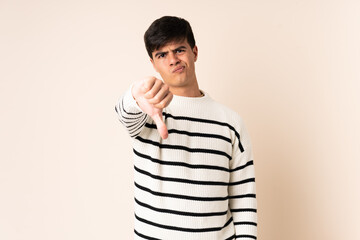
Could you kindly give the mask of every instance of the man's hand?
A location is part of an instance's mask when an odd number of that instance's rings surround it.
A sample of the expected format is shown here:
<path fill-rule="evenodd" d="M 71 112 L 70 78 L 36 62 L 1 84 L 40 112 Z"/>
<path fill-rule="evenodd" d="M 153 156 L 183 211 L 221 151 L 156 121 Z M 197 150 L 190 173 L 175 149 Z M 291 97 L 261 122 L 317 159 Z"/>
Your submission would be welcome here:
<path fill-rule="evenodd" d="M 140 81 L 135 82 L 133 86 L 131 91 L 134 98 L 141 109 L 151 117 L 154 121 L 157 127 L 159 133 L 162 138 L 165 139 L 168 137 L 168 133 L 167 128 L 163 120 L 162 113 L 162 109 L 168 106 L 172 99 L 173 95 L 169 90 L 169 86 L 159 79 L 152 77 L 148 77 Z"/>

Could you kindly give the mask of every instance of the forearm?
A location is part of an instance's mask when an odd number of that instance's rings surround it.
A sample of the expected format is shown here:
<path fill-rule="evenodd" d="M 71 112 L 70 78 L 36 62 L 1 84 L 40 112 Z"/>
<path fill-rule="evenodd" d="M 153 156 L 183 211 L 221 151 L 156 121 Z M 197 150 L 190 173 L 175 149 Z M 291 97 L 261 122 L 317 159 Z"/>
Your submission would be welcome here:
<path fill-rule="evenodd" d="M 132 94 L 133 83 L 127 90 L 120 98 L 115 105 L 115 110 L 118 116 L 119 121 L 120 121 L 129 133 L 130 137 L 136 137 L 143 129 L 148 118 L 148 115 L 144 112 L 142 110 L 137 104 Z"/>
<path fill-rule="evenodd" d="M 237 184 L 233 186 L 229 186 L 229 200 L 230 210 L 232 214 L 235 227 L 236 236 L 241 238 L 245 240 L 252 239 L 256 239 L 257 235 L 257 202 L 256 198 L 255 177 L 252 170 L 254 166 L 250 163 L 251 165 L 247 164 L 246 168 L 250 168 L 248 170 L 242 169 L 246 171 L 246 177 L 241 179 Z"/>

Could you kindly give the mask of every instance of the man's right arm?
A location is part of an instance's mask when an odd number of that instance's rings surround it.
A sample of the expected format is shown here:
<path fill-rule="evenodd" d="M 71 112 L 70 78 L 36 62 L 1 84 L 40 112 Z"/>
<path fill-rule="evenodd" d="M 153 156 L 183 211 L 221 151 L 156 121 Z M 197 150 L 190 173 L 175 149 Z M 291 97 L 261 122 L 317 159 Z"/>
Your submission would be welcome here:
<path fill-rule="evenodd" d="M 128 132 L 131 138 L 137 137 L 142 130 L 149 116 L 139 107 L 137 103 L 132 94 L 132 90 L 134 83 L 129 88 L 121 97 L 115 106 L 115 110 L 117 113 L 119 121 L 121 122 Z"/>
<path fill-rule="evenodd" d="M 140 134 L 148 118 L 151 117 L 155 123 L 160 136 L 164 139 L 168 138 L 168 134 L 166 126 L 163 120 L 162 109 L 168 106 L 171 101 L 173 96 L 169 89 L 169 87 L 159 79 L 151 76 L 140 81 L 133 83 L 130 87 L 119 100 L 115 106 L 115 110 L 121 123 L 123 124 L 128 131 L 131 137 L 133 138 Z"/>

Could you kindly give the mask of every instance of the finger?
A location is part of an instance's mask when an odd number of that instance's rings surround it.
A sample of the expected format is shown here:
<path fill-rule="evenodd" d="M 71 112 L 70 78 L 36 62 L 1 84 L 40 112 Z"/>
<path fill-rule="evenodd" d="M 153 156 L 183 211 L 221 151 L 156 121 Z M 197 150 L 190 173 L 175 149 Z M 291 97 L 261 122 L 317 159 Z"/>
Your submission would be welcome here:
<path fill-rule="evenodd" d="M 156 104 L 154 104 L 154 107 L 162 109 L 163 108 L 167 107 L 169 105 L 173 98 L 173 94 L 170 92 L 168 92 L 168 93 L 165 97 L 160 103 Z"/>
<path fill-rule="evenodd" d="M 143 80 L 143 85 L 142 83 L 143 87 L 143 93 L 146 93 L 147 92 L 152 88 L 156 81 L 156 78 L 152 76 L 150 77 L 149 77 Z"/>
<path fill-rule="evenodd" d="M 160 103 L 166 96 L 169 92 L 169 88 L 168 85 L 164 84 L 162 84 L 161 88 L 158 92 L 153 98 L 149 99 L 148 100 L 149 103 L 156 104 Z"/>
<path fill-rule="evenodd" d="M 166 126 L 163 120 L 162 116 L 162 112 L 161 112 L 159 113 L 158 113 L 153 116 L 152 117 L 157 127 L 157 129 L 161 137 L 161 138 L 166 139 L 168 136 L 168 131 Z"/>
<path fill-rule="evenodd" d="M 144 96 L 145 98 L 150 99 L 154 97 L 158 93 L 161 88 L 163 84 L 163 82 L 161 80 L 157 79 L 156 80 L 154 84 L 150 90 L 148 91 L 147 92 Z"/>

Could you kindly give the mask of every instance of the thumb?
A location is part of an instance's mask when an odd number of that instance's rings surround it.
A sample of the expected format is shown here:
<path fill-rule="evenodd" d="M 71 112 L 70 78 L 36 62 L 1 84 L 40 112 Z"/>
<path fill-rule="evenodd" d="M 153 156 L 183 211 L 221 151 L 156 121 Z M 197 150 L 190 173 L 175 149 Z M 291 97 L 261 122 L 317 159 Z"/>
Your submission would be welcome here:
<path fill-rule="evenodd" d="M 157 113 L 152 117 L 155 122 L 155 123 L 157 127 L 157 129 L 160 135 L 163 139 L 166 139 L 168 136 L 168 131 L 166 126 L 163 120 L 162 116 L 162 112 L 160 111 L 161 112 Z"/>

